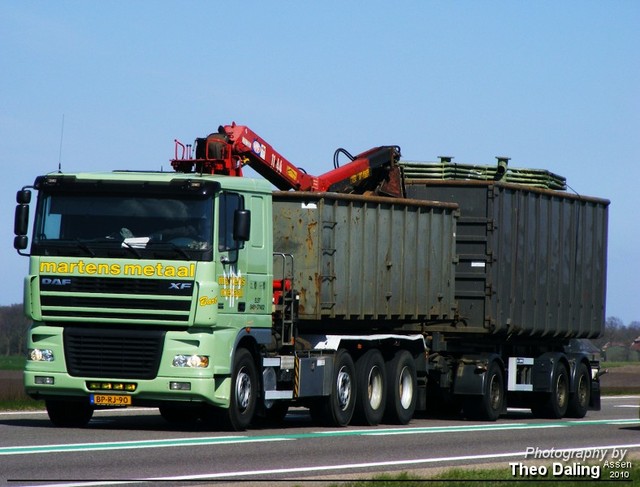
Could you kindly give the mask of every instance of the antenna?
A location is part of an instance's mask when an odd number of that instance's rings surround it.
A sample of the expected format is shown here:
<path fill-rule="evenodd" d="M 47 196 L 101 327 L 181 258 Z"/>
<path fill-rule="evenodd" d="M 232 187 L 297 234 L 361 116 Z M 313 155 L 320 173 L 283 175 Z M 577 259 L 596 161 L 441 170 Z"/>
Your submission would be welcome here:
<path fill-rule="evenodd" d="M 58 169 L 58 173 L 61 173 L 61 169 L 62 149 L 63 142 L 64 128 L 64 124 L 65 118 L 64 114 L 62 115 L 61 132 L 60 139 L 59 154 Z"/>

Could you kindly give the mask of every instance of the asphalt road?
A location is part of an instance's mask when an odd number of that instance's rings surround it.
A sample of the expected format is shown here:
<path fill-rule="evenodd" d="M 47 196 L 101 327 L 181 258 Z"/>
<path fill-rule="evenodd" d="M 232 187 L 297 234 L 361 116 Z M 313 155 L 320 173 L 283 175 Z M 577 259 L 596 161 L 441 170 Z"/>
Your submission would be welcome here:
<path fill-rule="evenodd" d="M 134 481 L 144 484 L 183 485 L 217 485 L 221 482 L 268 481 L 267 486 L 280 480 L 285 484 L 302 484 L 305 479 L 335 479 L 372 478 L 377 472 L 411 471 L 426 478 L 435 468 L 486 465 L 511 466 L 514 479 L 578 478 L 627 479 L 630 463 L 640 461 L 640 422 L 638 418 L 640 397 L 604 397 L 602 411 L 589 413 L 584 420 L 544 420 L 533 418 L 527 410 L 510 410 L 507 416 L 494 423 L 471 422 L 459 419 L 417 418 L 405 427 L 383 425 L 373 428 L 328 429 L 315 426 L 304 409 L 290 411 L 283 426 L 275 429 L 254 429 L 240 434 L 179 428 L 167 424 L 154 409 L 139 409 L 98 411 L 86 429 L 61 429 L 51 426 L 45 412 L 0 413 L 0 483 L 12 486 L 41 485 L 112 485 Z M 546 475 L 533 475 L 531 467 L 547 467 Z"/>

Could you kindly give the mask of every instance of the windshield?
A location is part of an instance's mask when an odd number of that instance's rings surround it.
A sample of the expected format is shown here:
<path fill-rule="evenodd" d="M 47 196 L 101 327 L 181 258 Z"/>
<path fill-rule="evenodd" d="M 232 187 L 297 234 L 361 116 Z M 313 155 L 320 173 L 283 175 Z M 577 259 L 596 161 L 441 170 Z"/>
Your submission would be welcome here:
<path fill-rule="evenodd" d="M 117 194 L 56 193 L 41 193 L 35 222 L 32 253 L 36 255 L 86 255 L 101 257 L 153 258 L 211 260 L 213 201 L 211 197 L 200 198 L 148 195 L 136 196 Z"/>

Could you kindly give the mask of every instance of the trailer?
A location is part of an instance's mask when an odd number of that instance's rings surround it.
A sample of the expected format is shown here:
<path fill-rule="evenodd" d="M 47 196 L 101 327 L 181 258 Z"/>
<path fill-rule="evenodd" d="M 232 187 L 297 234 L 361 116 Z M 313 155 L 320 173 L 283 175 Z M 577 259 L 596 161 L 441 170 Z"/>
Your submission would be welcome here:
<path fill-rule="evenodd" d="M 14 247 L 23 255 L 28 246 L 30 192 L 38 192 L 25 288 L 25 312 L 32 320 L 24 378 L 28 395 L 45 400 L 50 419 L 58 426 L 85 426 L 97 407 L 157 406 L 165 419 L 243 431 L 257 421 L 281 421 L 290 407 L 307 407 L 313 419 L 325 425 L 408 423 L 417 411 L 457 411 L 469 420 L 496 420 L 510 406 L 526 407 L 539 417 L 582 417 L 600 406 L 599 363 L 579 347 L 579 341 L 600 336 L 604 322 L 608 201 L 565 192 L 562 179 L 547 171 L 515 171 L 502 160 L 494 167 L 453 165 L 449 159 L 434 164 L 402 162 L 398 146 L 382 146 L 353 156 L 343 149 L 336 151 L 333 170 L 319 177 L 309 175 L 283 157 L 249 128 L 233 124 L 195 142 L 195 158 L 189 145 L 176 142 L 175 172 L 60 173 L 41 176 L 17 193 Z M 240 177 L 246 163 L 257 169 L 268 181 Z M 350 161 L 341 167 L 337 157 L 343 153 Z"/>

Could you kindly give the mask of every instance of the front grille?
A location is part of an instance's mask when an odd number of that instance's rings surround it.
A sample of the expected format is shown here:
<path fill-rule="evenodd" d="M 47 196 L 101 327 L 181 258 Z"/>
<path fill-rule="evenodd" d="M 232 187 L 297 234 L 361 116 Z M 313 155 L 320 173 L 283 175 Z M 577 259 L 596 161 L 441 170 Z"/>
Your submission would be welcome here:
<path fill-rule="evenodd" d="M 192 295 L 192 280 L 176 279 L 171 280 L 165 279 L 116 278 L 87 277 L 71 276 L 62 279 L 54 275 L 41 275 L 40 280 L 40 291 L 68 292 L 73 293 L 138 294 L 142 295 L 187 296 Z"/>
<path fill-rule="evenodd" d="M 184 311 L 188 312 L 190 308 L 190 301 L 143 299 L 133 299 L 112 298 L 65 296 L 42 296 L 41 301 L 42 306 L 91 307 L 100 307 L 124 309 L 130 309 L 132 308 L 150 310 L 162 309 L 167 310 Z"/>
<path fill-rule="evenodd" d="M 97 319 L 110 319 L 142 322 L 185 323 L 189 320 L 194 281 L 185 280 L 85 277 L 72 276 L 62 279 L 49 276 L 40 276 L 40 300 L 44 319 L 84 318 Z"/>
<path fill-rule="evenodd" d="M 154 379 L 157 375 L 164 342 L 165 331 L 159 330 L 134 330 L 121 328 L 113 329 L 68 327 L 64 331 L 64 343 L 65 357 L 69 374 L 76 377 L 110 378 L 115 379 Z"/>

